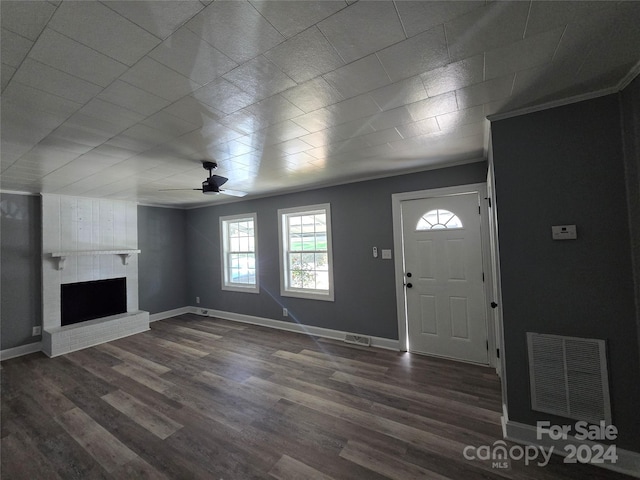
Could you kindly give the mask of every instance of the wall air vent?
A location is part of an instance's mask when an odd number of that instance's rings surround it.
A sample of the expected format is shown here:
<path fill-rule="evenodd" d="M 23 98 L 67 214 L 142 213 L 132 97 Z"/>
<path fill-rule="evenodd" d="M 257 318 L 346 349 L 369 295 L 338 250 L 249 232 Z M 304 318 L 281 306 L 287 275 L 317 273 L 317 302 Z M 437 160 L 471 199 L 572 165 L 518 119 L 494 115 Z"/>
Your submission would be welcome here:
<path fill-rule="evenodd" d="M 344 341 L 347 343 L 355 344 L 365 346 L 370 346 L 371 342 L 371 341 L 370 337 L 357 335 L 353 334 L 346 334 L 345 337 Z"/>
<path fill-rule="evenodd" d="M 531 408 L 534 410 L 598 424 L 602 419 L 608 424 L 612 422 L 609 392 L 605 340 L 587 339 L 527 332 L 527 337 L 531 394 Z"/>

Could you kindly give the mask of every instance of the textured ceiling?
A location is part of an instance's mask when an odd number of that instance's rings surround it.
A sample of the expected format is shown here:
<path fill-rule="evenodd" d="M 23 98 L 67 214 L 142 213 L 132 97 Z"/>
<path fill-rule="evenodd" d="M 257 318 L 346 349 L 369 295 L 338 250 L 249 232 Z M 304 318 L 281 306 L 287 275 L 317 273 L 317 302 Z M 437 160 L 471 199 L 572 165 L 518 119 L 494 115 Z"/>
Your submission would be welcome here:
<path fill-rule="evenodd" d="M 191 206 L 222 201 L 231 197 L 202 195 L 201 191 L 160 191 L 166 189 L 199 187 L 206 174 L 199 161 L 214 160 L 220 165 L 216 174 L 230 178 L 225 187 L 258 196 L 407 172 L 482 159 L 485 155 L 487 116 L 594 92 L 616 91 L 637 73 L 640 56 L 640 2 L 444 1 L 99 1 L 2 1 L 1 188 L 5 191 L 40 192 L 131 200 L 147 204 Z"/>

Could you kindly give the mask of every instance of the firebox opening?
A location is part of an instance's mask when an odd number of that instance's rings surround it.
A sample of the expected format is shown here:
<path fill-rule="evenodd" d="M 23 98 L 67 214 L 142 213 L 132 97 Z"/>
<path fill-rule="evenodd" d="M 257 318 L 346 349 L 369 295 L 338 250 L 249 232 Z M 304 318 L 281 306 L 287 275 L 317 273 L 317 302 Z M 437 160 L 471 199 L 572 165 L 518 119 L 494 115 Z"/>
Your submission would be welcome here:
<path fill-rule="evenodd" d="M 118 278 L 61 285 L 61 325 L 63 326 L 127 312 L 126 277 Z"/>

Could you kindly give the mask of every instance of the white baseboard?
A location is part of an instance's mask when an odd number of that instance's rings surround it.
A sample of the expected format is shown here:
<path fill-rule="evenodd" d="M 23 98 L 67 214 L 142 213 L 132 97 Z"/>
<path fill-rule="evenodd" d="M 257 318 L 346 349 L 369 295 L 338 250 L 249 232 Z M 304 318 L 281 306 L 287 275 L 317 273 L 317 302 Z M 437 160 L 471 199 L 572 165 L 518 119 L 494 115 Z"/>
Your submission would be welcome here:
<path fill-rule="evenodd" d="M 358 333 L 356 332 L 347 332 L 312 326 L 247 315 L 192 306 L 174 309 L 149 315 L 149 323 L 183 314 L 192 313 L 202 315 L 201 311 L 207 311 L 207 316 L 216 317 L 228 320 L 257 325 L 299 333 L 305 333 L 309 335 L 343 341 L 346 333 Z M 42 342 L 38 342 L 0 351 L 0 361 L 42 351 Z M 371 346 L 395 351 L 399 351 L 399 340 L 371 336 Z"/>
<path fill-rule="evenodd" d="M 42 349 L 42 342 L 36 342 L 29 344 L 7 349 L 0 351 L 0 361 L 2 361 L 13 358 L 41 351 Z"/>
<path fill-rule="evenodd" d="M 196 314 L 220 318 L 223 319 L 268 327 L 276 329 L 306 334 L 319 337 L 333 339 L 343 341 L 346 333 L 358 333 L 356 332 L 348 332 L 301 324 L 248 315 L 210 309 L 199 307 L 189 307 L 189 311 Z M 399 351 L 399 340 L 390 339 L 379 337 L 369 336 L 371 339 L 371 346 L 384 349 Z"/>
<path fill-rule="evenodd" d="M 566 456 L 565 446 L 572 444 L 576 446 L 585 445 L 592 447 L 598 443 L 587 440 L 579 440 L 570 434 L 567 439 L 553 440 L 547 434 L 541 439 L 537 439 L 537 430 L 535 426 L 507 420 L 503 422 L 503 429 L 506 439 L 520 444 L 531 445 L 544 448 L 547 452 L 552 449 L 554 453 Z M 635 477 L 640 479 L 640 453 L 627 450 L 616 447 L 616 453 L 618 457 L 616 463 L 602 463 L 600 464 L 592 463 L 592 465 L 621 473 Z"/>
<path fill-rule="evenodd" d="M 182 307 L 167 311 L 155 313 L 149 315 L 149 321 L 152 322 L 188 313 L 193 313 L 192 310 L 193 307 Z"/>

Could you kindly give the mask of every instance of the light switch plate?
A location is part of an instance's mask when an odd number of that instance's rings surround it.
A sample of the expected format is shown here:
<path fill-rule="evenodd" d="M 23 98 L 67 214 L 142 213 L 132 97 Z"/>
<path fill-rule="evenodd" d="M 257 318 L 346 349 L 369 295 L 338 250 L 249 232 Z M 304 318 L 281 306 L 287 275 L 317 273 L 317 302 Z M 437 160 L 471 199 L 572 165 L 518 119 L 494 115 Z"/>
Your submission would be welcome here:
<path fill-rule="evenodd" d="M 382 259 L 391 259 L 392 257 L 391 249 L 382 249 Z"/>
<path fill-rule="evenodd" d="M 576 225 L 560 225 L 556 226 L 552 226 L 552 238 L 555 240 L 568 240 L 577 239 L 577 234 Z"/>

